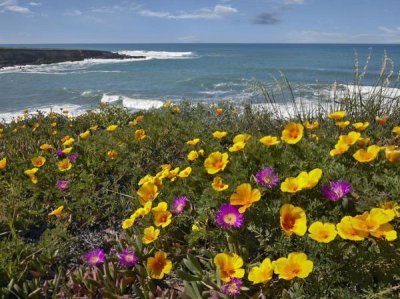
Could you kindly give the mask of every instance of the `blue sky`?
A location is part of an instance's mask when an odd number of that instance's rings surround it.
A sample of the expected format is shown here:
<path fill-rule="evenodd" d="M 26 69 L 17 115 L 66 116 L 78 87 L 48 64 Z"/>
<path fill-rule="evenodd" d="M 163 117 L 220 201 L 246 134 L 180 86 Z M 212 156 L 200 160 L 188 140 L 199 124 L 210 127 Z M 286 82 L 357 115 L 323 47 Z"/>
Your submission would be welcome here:
<path fill-rule="evenodd" d="M 317 43 L 400 43 L 400 0 L 221 0 L 217 1 L 205 0 L 34 0 L 0 0 L 0 43 L 138 43 L 157 42 L 161 43 L 192 42 L 227 42 L 248 43 L 252 42 L 269 43 L 279 42 L 288 43 L 304 42 Z"/>

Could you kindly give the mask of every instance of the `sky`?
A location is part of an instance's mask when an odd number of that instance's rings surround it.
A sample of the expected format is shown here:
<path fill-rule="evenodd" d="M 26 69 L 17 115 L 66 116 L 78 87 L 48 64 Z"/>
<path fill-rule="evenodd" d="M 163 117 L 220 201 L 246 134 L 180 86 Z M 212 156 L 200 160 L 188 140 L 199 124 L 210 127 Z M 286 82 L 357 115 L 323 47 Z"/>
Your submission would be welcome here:
<path fill-rule="evenodd" d="M 0 0 L 0 44 L 37 43 L 400 43 L 400 0 L 216 0 L 73 0 Z"/>

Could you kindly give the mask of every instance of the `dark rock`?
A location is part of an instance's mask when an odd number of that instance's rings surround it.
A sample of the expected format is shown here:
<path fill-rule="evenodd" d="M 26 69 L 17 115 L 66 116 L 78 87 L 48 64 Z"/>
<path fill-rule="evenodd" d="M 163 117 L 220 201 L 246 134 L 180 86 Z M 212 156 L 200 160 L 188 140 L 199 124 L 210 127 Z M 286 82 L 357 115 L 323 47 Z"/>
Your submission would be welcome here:
<path fill-rule="evenodd" d="M 11 48 L 0 48 L 0 68 L 12 66 L 25 65 L 31 65 L 48 64 L 71 61 L 82 61 L 85 59 L 136 59 L 145 58 L 145 56 L 129 56 L 107 51 L 91 50 L 79 50 L 57 49 L 45 49 Z"/>

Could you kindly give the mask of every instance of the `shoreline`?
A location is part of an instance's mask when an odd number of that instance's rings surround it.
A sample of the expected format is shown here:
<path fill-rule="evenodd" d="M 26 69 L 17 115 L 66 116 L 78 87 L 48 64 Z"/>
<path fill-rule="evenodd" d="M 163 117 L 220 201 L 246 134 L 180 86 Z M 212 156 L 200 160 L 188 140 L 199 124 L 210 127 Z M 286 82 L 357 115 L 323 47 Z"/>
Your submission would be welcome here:
<path fill-rule="evenodd" d="M 147 56 L 140 55 L 136 56 L 114 53 L 109 51 L 74 49 L 57 49 L 23 48 L 14 48 L 0 47 L 0 70 L 9 67 L 23 67 L 29 65 L 35 65 L 52 64 L 66 62 L 70 62 L 83 61 L 87 59 L 118 59 L 122 60 L 127 59 L 145 59 Z"/>

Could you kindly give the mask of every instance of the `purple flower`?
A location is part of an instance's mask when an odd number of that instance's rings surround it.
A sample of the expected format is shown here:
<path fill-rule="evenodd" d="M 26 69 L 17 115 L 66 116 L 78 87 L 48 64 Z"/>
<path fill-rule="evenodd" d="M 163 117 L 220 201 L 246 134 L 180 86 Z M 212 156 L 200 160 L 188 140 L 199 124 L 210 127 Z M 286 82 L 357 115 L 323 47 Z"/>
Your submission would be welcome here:
<path fill-rule="evenodd" d="M 69 156 L 68 155 L 68 159 L 69 159 L 71 163 L 75 163 L 75 162 L 79 155 L 76 153 L 74 154 L 73 154 Z"/>
<path fill-rule="evenodd" d="M 62 180 L 58 180 L 56 184 L 56 186 L 58 189 L 63 191 L 69 188 L 70 184 L 70 182 L 68 181 Z"/>
<path fill-rule="evenodd" d="M 239 212 L 238 208 L 230 204 L 223 204 L 218 211 L 216 216 L 216 220 L 217 224 L 224 228 L 238 228 L 242 226 L 244 219 L 244 215 Z"/>
<path fill-rule="evenodd" d="M 189 200 L 186 196 L 178 196 L 180 197 L 176 197 L 173 202 L 173 211 L 177 214 L 181 214 L 185 208 Z"/>
<path fill-rule="evenodd" d="M 122 265 L 127 266 L 132 266 L 137 263 L 138 259 L 139 258 L 135 256 L 134 252 L 133 252 L 127 248 L 125 249 L 119 253 L 118 258 L 118 260 Z"/>
<path fill-rule="evenodd" d="M 56 154 L 56 155 L 60 157 L 64 155 L 63 150 L 61 149 L 57 149 Z"/>
<path fill-rule="evenodd" d="M 243 283 L 241 279 L 236 278 L 232 278 L 228 283 L 222 285 L 221 288 L 221 292 L 225 293 L 224 294 L 232 296 L 241 294 L 240 293 L 240 289 Z"/>
<path fill-rule="evenodd" d="M 257 183 L 267 187 L 271 189 L 277 185 L 278 185 L 280 181 L 278 177 L 273 168 L 264 168 L 256 173 L 255 177 Z"/>
<path fill-rule="evenodd" d="M 87 252 L 84 257 L 85 257 L 86 261 L 89 265 L 95 266 L 104 263 L 105 259 L 105 253 L 103 249 L 94 249 L 94 250 Z"/>
<path fill-rule="evenodd" d="M 322 187 L 321 192 L 326 198 L 332 201 L 338 201 L 352 191 L 352 185 L 348 182 L 343 180 L 340 180 L 336 181 L 331 181 L 329 184 Z"/>

